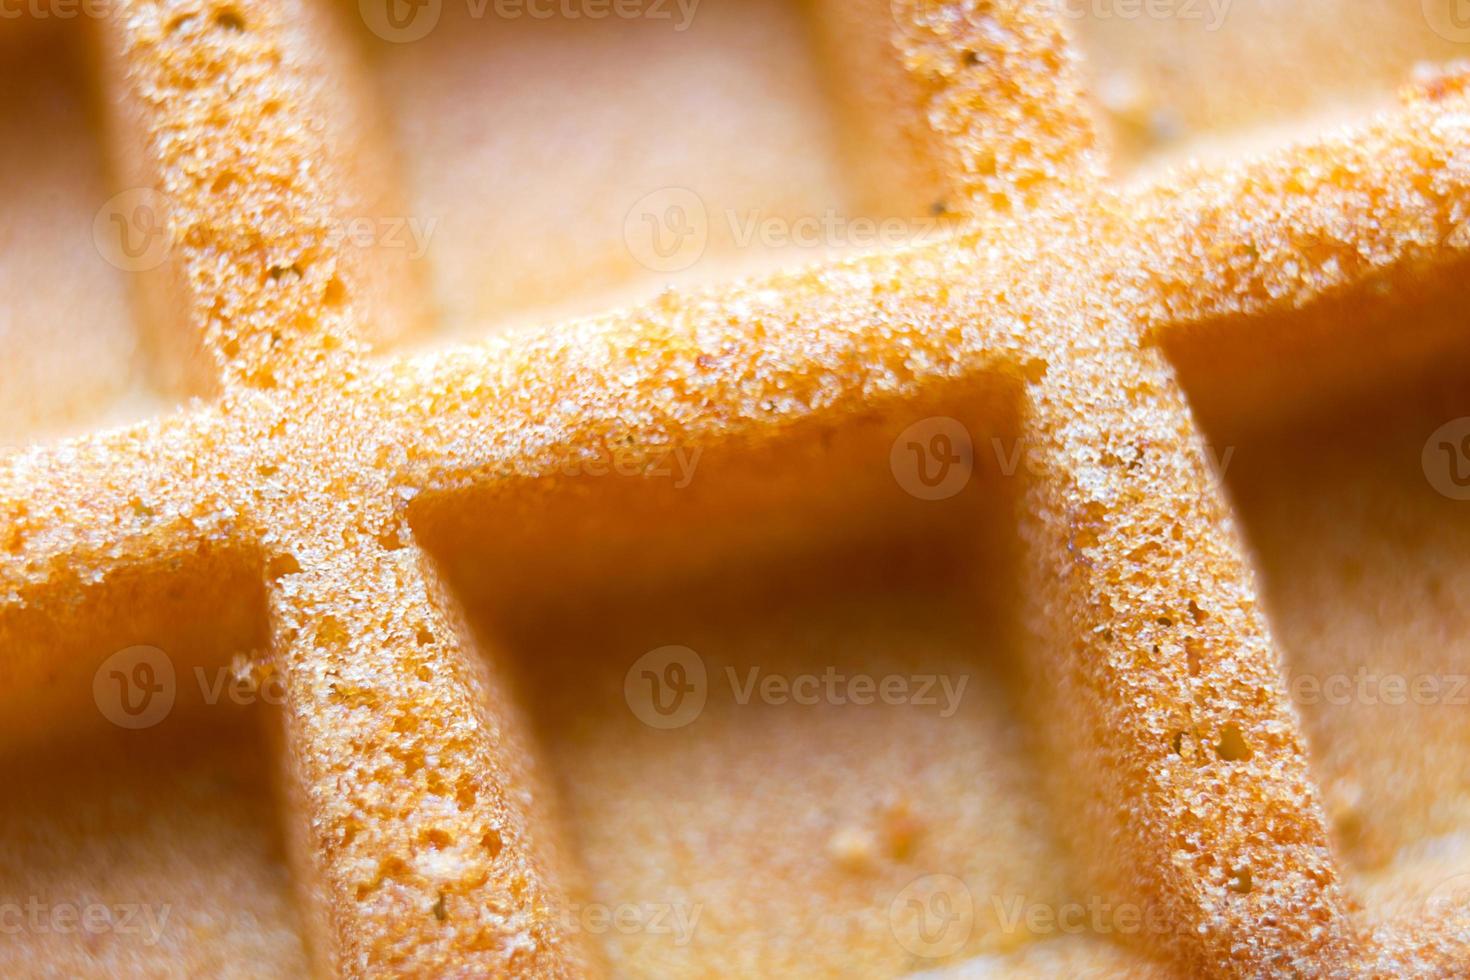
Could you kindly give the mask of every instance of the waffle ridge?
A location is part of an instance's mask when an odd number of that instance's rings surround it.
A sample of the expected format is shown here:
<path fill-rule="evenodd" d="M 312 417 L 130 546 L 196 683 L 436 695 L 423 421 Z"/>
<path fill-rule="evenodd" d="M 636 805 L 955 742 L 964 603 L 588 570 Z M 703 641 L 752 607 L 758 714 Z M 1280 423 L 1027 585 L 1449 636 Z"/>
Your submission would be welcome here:
<path fill-rule="evenodd" d="M 202 556 L 236 564 L 263 582 L 270 669 L 286 681 L 280 750 L 292 790 L 297 872 L 316 970 L 352 976 L 578 976 L 598 972 L 597 956 L 556 912 L 579 871 L 554 827 L 522 714 L 494 650 L 480 654 L 443 574 L 419 539 L 426 514 L 452 513 L 467 490 L 507 512 L 533 514 L 587 447 L 620 444 L 641 464 L 675 447 L 762 448 L 807 424 L 839 429 L 872 409 L 990 384 L 1015 392 L 1029 459 L 1018 509 L 1025 622 L 1036 624 L 1025 674 L 1049 768 L 1067 773 L 1050 791 L 1087 831 L 1068 843 L 1098 890 L 1160 905 L 1180 928 L 1140 939 L 1146 953 L 1188 974 L 1231 976 L 1451 975 L 1470 955 L 1470 939 L 1435 921 L 1369 931 L 1355 918 L 1245 544 L 1166 350 L 1183 338 L 1228 336 L 1237 319 L 1270 320 L 1274 334 L 1238 340 L 1291 350 L 1332 304 L 1453 282 L 1470 258 L 1470 75 L 1447 72 L 1407 86 L 1399 106 L 1348 132 L 1221 167 L 1185 169 L 1146 186 L 1118 188 L 1103 182 L 1105 154 L 1064 25 L 1020 0 L 896 4 L 895 55 L 918 90 L 955 225 L 943 240 L 705 290 L 667 293 L 641 307 L 429 353 L 374 354 L 420 328 L 423 310 L 403 269 L 372 267 L 331 240 L 345 164 L 311 114 L 341 114 L 312 46 L 326 25 L 297 0 L 237 0 L 225 6 L 123 0 L 103 33 L 146 136 L 137 164 L 167 199 L 177 249 L 159 276 L 161 295 L 184 296 L 192 389 L 207 397 L 155 421 L 24 450 L 0 460 L 0 634 L 10 736 L 72 709 L 81 672 L 51 657 L 87 645 L 126 606 L 159 602 L 177 568 Z M 1380 340 L 1390 352 L 1451 349 L 1458 326 L 1433 320 Z M 1338 386 L 1366 373 L 1349 355 L 1306 371 L 1305 385 Z"/>

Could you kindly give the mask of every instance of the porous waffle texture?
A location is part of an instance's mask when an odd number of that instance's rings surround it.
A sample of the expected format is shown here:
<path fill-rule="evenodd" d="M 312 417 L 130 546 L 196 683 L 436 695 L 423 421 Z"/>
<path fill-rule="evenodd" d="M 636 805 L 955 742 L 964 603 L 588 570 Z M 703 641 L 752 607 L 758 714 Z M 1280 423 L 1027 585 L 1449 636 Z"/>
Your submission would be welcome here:
<path fill-rule="evenodd" d="M 183 386 L 209 397 L 154 421 L 8 454 L 0 460 L 0 723 L 7 747 L 95 718 L 93 676 L 104 656 L 132 641 L 225 660 L 254 686 L 277 679 L 285 701 L 263 746 L 277 757 L 290 900 L 249 874 L 189 880 L 190 857 L 170 840 L 233 855 L 247 839 L 251 854 L 270 844 L 235 826 L 269 818 L 234 812 L 209 818 L 216 840 L 163 811 L 198 787 L 169 788 L 178 751 L 150 756 L 146 798 L 162 808 L 128 859 L 165 874 L 172 855 L 184 868 L 160 893 L 187 908 L 212 908 L 222 889 L 256 910 L 256 928 L 223 929 L 206 914 L 160 949 L 94 948 L 50 937 L 0 953 L 9 973 L 254 973 L 311 969 L 328 976 L 891 975 L 921 968 L 1034 975 L 1456 976 L 1470 963 L 1470 919 L 1452 904 L 1388 905 L 1347 884 L 1351 845 L 1318 763 L 1356 775 L 1354 759 L 1323 754 L 1344 737 L 1328 721 L 1308 727 L 1288 696 L 1283 653 L 1242 528 L 1208 447 L 1412 377 L 1466 352 L 1462 308 L 1470 239 L 1470 94 L 1455 70 L 1423 75 L 1400 103 L 1357 128 L 1218 167 L 1122 188 L 1104 181 L 1105 149 L 1065 22 L 1019 0 L 817 6 L 821 42 L 892 60 L 859 94 L 914 161 L 916 197 L 958 219 L 939 241 L 820 264 L 713 290 L 669 292 L 643 307 L 431 353 L 372 352 L 414 334 L 426 321 L 401 257 L 346 246 L 330 231 L 343 215 L 383 210 L 392 178 L 370 150 L 373 110 L 342 26 L 302 0 L 122 0 L 98 27 L 126 169 L 163 199 L 174 245 L 167 262 L 147 276 L 152 323 L 174 348 Z M 808 848 L 801 816 L 739 759 L 742 745 L 776 748 L 731 729 L 707 742 L 736 756 L 704 755 L 677 733 L 608 731 L 630 745 L 653 734 L 675 768 L 586 761 L 607 750 L 579 699 L 611 667 L 546 653 L 561 668 L 515 670 L 511 647 L 658 646 L 625 622 L 630 604 L 669 593 L 666 580 L 713 578 L 727 596 L 666 609 L 687 635 L 746 629 L 796 586 L 767 590 L 718 578 L 728 568 L 792 564 L 794 582 L 829 576 L 836 584 L 816 631 L 883 646 L 881 628 L 843 594 L 878 591 L 907 623 L 980 601 L 842 556 L 842 541 L 891 527 L 896 538 L 959 553 L 996 537 L 1021 737 L 917 731 L 873 776 L 822 770 L 826 794 L 884 787 L 930 762 L 942 795 L 911 820 L 926 830 L 921 860 L 906 856 L 904 803 L 876 884 L 852 884 L 863 834 Z M 893 890 L 918 874 L 1065 878 L 1055 894 L 1087 894 L 1158 911 L 1170 927 L 1115 936 L 966 944 L 927 964 L 897 943 L 884 916 Z M 670 831 L 655 815 L 697 802 L 680 794 L 701 768 L 730 788 L 718 832 L 681 842 L 688 894 L 720 896 L 707 939 L 677 949 L 604 940 L 565 912 L 580 897 L 646 875 L 646 898 L 667 898 L 654 854 Z M 895 504 L 887 454 L 894 430 L 952 411 L 978 430 L 1012 433 L 1025 456 L 1013 479 L 995 477 L 999 532 L 955 510 Z M 747 902 L 794 912 L 805 894 L 880 910 L 834 936 L 815 930 L 766 945 Z M 603 482 L 577 475 L 614 448 L 634 474 L 699 451 L 704 467 L 684 496 L 637 475 Z M 790 835 L 778 882 L 746 883 L 731 850 Z M 8 887 L 38 888 L 52 843 L 27 837 Z M 844 743 L 878 759 L 888 749 L 860 727 L 808 749 L 843 759 Z M 1273 470 L 1263 462 L 1236 490 L 1250 514 L 1267 511 Z M 963 628 L 920 636 L 959 663 L 978 639 Z M 1428 775 L 1399 794 L 1463 798 L 1465 784 Z M 138 815 L 100 813 L 68 833 L 106 838 Z M 618 781 L 654 783 L 638 819 L 620 811 Z M 1404 873 L 1404 887 L 1420 898 L 1436 883 L 1434 863 Z M 243 737 L 237 777 L 268 788 Z M 838 558 L 803 574 L 799 559 L 835 548 Z M 1044 822 L 1055 843 L 1012 849 Z M 972 835 L 950 840 L 944 799 Z M 813 776 L 789 759 L 778 774 L 794 785 Z M 969 721 L 981 728 L 1009 709 L 997 702 Z M 768 650 L 769 638 L 733 639 L 734 649 Z"/>

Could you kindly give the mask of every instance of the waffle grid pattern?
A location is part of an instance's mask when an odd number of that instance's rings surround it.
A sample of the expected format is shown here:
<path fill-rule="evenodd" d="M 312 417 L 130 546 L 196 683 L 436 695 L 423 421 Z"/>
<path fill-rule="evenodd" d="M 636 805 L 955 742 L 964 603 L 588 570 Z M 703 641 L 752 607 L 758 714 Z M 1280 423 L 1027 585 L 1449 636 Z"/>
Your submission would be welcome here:
<path fill-rule="evenodd" d="M 1176 347 L 1204 341 L 1322 354 L 1301 370 L 1303 390 L 1348 385 L 1373 360 L 1454 349 L 1460 323 L 1427 317 L 1366 347 L 1323 337 L 1322 318 L 1373 298 L 1449 290 L 1470 260 L 1470 106 L 1459 75 L 1435 76 L 1405 91 L 1402 106 L 1346 134 L 1216 170 L 1190 170 L 1126 191 L 1103 182 L 1105 155 L 1062 23 L 1017 0 L 885 5 L 896 56 L 915 92 L 926 148 L 962 221 L 943 242 L 657 301 L 641 309 L 424 355 L 373 356 L 424 320 L 404 270 L 334 243 L 328 229 L 342 212 L 391 193 L 353 162 L 352 106 L 333 84 L 335 27 L 299 0 L 123 0 L 103 27 L 108 77 L 128 93 L 116 123 L 137 133 L 132 172 L 166 201 L 174 253 L 150 278 L 162 330 L 208 401 L 153 422 L 11 454 L 0 460 L 0 640 L 7 735 L 91 708 L 91 660 L 121 619 L 164 602 L 178 579 L 214 562 L 260 580 L 268 654 L 250 669 L 284 682 L 280 755 L 290 793 L 294 860 L 316 970 L 344 975 L 575 976 L 597 971 L 596 957 L 556 916 L 574 863 L 547 814 L 526 726 L 492 651 L 478 651 L 456 601 L 417 538 L 425 524 L 454 520 L 467 492 L 507 513 L 535 514 L 589 447 L 618 445 L 645 464 L 677 448 L 756 452 L 811 425 L 840 431 L 872 410 L 992 389 L 1015 409 L 1029 461 L 1017 507 L 1030 680 L 1051 768 L 1069 774 L 1054 795 L 1088 833 L 1071 843 L 1097 891 L 1162 906 L 1179 929 L 1139 939 L 1148 955 L 1200 975 L 1454 975 L 1470 954 L 1462 916 L 1369 931 L 1354 917 L 1245 547 L 1170 361 Z"/>

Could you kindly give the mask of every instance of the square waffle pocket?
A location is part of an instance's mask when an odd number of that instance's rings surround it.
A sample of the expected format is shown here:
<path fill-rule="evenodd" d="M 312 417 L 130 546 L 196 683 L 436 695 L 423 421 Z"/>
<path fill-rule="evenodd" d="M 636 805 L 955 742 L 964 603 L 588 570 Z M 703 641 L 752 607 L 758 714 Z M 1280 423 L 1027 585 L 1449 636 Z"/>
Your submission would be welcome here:
<path fill-rule="evenodd" d="M 1463 613 L 1470 554 L 1470 347 L 1462 330 L 1470 252 L 1470 73 L 1447 63 L 1470 38 L 1451 4 L 1373 5 L 1340 31 L 1344 4 L 1032 3 L 1013 0 L 592 4 L 121 0 L 64 18 L 42 2 L 0 28 L 19 98 L 0 111 L 0 162 L 19 235 L 0 240 L 1 332 L 15 353 L 1 370 L 0 621 L 0 973 L 21 976 L 1458 976 L 1470 965 L 1470 800 Z M 906 230 L 904 241 L 858 241 L 852 216 Z"/>

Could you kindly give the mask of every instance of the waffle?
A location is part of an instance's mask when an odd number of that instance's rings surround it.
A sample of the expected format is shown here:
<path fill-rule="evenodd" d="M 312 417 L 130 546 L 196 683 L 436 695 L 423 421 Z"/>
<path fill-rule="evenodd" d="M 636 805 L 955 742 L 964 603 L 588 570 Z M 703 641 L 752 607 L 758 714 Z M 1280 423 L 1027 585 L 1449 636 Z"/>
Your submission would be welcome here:
<path fill-rule="evenodd" d="M 0 805 L 0 972 L 17 976 L 892 976 L 1456 976 L 1470 963 L 1470 801 L 1464 701 L 1466 346 L 1460 329 L 1470 243 L 1470 73 L 1444 62 L 1463 44 L 1450 5 L 1353 5 L 1355 24 L 1333 31 L 1345 4 L 1241 4 L 1220 31 L 1015 1 L 782 4 L 709 4 L 680 42 L 629 22 L 477 23 L 453 4 L 342 8 L 291 0 L 119 2 L 91 17 L 0 22 L 17 98 L 3 123 L 17 238 L 0 248 L 9 289 L 0 489 L 0 715 L 7 793 Z M 692 263 L 634 236 L 641 217 L 672 233 L 698 204 L 756 201 L 783 220 L 825 207 L 839 181 L 854 213 L 907 216 L 915 241 L 830 256 L 742 246 L 713 220 Z M 409 216 L 450 218 L 425 265 L 386 236 Z M 609 90 L 658 111 L 606 116 Z M 697 163 L 699 191 L 668 180 Z"/>

